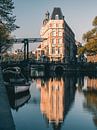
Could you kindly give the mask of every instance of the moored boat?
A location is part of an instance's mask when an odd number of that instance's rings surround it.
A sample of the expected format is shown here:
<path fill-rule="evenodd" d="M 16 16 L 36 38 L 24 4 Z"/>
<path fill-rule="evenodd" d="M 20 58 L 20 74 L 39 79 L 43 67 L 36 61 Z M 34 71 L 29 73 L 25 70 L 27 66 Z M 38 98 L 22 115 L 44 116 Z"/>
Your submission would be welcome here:
<path fill-rule="evenodd" d="M 17 84 L 21 85 L 19 84 L 25 84 L 27 82 L 26 79 L 22 73 L 20 68 L 18 67 L 9 67 L 3 70 L 3 72 L 4 84 L 7 85 L 19 85 Z"/>

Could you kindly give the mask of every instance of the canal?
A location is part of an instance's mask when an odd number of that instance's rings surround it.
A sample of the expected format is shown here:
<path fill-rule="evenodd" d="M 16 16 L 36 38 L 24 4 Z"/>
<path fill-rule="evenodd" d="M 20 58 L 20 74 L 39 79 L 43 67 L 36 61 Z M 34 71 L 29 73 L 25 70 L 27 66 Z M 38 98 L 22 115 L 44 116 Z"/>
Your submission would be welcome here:
<path fill-rule="evenodd" d="M 37 78 L 35 79 L 31 78 L 31 83 L 29 88 L 25 91 L 21 91 L 20 93 L 16 94 L 14 89 L 9 90 L 10 86 L 7 90 L 11 109 L 16 128 L 16 130 L 68 130 L 97 130 L 97 78 L 93 76 L 94 77 L 84 76 L 72 76 L 68 75 L 66 76 L 62 76 L 58 77 L 54 76 L 46 78 Z"/>

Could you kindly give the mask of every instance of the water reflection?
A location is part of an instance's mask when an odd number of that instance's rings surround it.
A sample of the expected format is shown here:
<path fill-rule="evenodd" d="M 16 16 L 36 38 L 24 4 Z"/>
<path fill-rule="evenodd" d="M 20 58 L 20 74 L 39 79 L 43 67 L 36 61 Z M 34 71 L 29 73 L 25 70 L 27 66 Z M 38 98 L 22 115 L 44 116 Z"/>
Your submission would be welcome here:
<path fill-rule="evenodd" d="M 97 93 L 91 92 L 87 92 L 89 93 L 84 93 L 84 95 L 86 99 L 83 105 L 86 110 L 87 110 L 93 114 L 93 121 L 96 126 L 97 126 Z"/>
<path fill-rule="evenodd" d="M 90 112 L 92 113 L 93 117 L 93 121 L 96 127 L 97 127 L 97 78 L 95 77 L 87 77 L 86 80 L 87 86 L 86 84 L 87 89 L 88 90 L 84 92 L 85 100 L 83 104 L 84 109 L 85 109 Z"/>
<path fill-rule="evenodd" d="M 95 77 L 89 78 L 88 76 L 87 81 L 87 86 L 88 90 L 90 90 L 97 91 L 97 79 Z"/>
<path fill-rule="evenodd" d="M 57 130 L 61 129 L 61 125 L 63 122 L 72 104 L 74 100 L 76 86 L 75 88 L 75 78 L 69 78 L 69 80 L 65 77 L 66 78 L 61 78 L 55 77 L 57 78 L 51 78 L 45 81 L 43 80 L 38 79 L 37 81 L 37 85 L 40 90 L 40 109 L 47 124 L 51 123 L 53 127 L 53 129 L 59 129 Z"/>
<path fill-rule="evenodd" d="M 47 130 L 65 130 L 63 129 L 69 130 L 73 129 L 78 130 L 87 130 L 85 129 L 92 130 L 96 130 L 97 128 L 97 117 L 97 91 L 96 86 L 97 78 L 95 77 L 82 76 L 76 77 L 76 75 L 72 76 L 68 75 L 64 76 L 62 76 L 56 77 L 56 76 L 33 79 L 32 80 L 31 86 L 27 90 L 23 91 L 20 92 L 15 90 L 14 87 L 9 87 L 7 91 L 8 91 L 8 94 L 11 107 L 13 107 L 12 112 L 16 126 L 16 130 L 40 130 L 38 129 Z M 21 108 L 21 111 L 16 112 L 15 113 L 13 109 L 14 109 L 17 110 L 21 107 Z M 25 107 L 22 107 L 25 103 L 26 103 Z"/>
<path fill-rule="evenodd" d="M 93 76 L 94 77 L 82 76 L 80 77 L 78 77 L 77 80 L 76 86 L 79 88 L 77 89 L 81 89 L 79 90 L 85 92 L 90 91 L 95 91 L 96 93 L 97 89 L 97 78 Z"/>
<path fill-rule="evenodd" d="M 17 112 L 18 110 L 18 109 L 24 105 L 26 103 L 27 103 L 31 96 L 29 91 L 29 87 L 27 85 L 26 87 L 22 86 L 7 86 L 6 89 L 7 87 L 7 92 L 9 101 L 11 108 L 16 110 Z"/>

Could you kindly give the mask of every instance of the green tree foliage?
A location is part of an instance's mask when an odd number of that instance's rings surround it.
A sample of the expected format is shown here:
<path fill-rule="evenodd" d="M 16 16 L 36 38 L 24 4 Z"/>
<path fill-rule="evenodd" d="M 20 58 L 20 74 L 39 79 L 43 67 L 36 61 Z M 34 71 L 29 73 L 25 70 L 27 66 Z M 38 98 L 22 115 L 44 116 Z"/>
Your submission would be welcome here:
<path fill-rule="evenodd" d="M 14 24 L 15 20 L 16 20 L 14 15 L 13 14 L 14 4 L 12 0 L 0 0 L 0 23 L 5 24 L 7 30 L 10 32 L 16 29 L 18 27 Z"/>
<path fill-rule="evenodd" d="M 9 33 L 6 29 L 6 28 L 2 23 L 0 26 L 0 42 L 4 42 L 6 38 L 7 40 L 9 36 Z"/>
<path fill-rule="evenodd" d="M 8 47 L 6 43 L 8 43 L 8 40 L 12 31 L 13 31 L 17 28 L 19 27 L 14 24 L 16 19 L 15 20 L 15 16 L 13 14 L 14 4 L 12 0 L 0 0 L 0 51 L 3 46 Z"/>
<path fill-rule="evenodd" d="M 96 16 L 93 21 L 92 24 L 92 25 L 96 27 L 97 25 L 97 16 Z"/>
<path fill-rule="evenodd" d="M 92 36 L 93 38 L 96 31 L 96 28 L 93 28 L 93 29 L 83 34 L 83 35 L 82 39 L 86 42 L 90 41 L 89 40 L 90 38 L 91 40 Z"/>
<path fill-rule="evenodd" d="M 86 49 L 83 45 L 81 48 L 80 46 L 77 50 L 77 54 L 79 55 L 84 54 L 84 53 L 86 50 Z"/>
<path fill-rule="evenodd" d="M 84 49 L 84 52 L 88 53 L 89 54 L 97 54 L 97 16 L 96 16 L 93 21 L 92 25 L 94 26 L 93 29 L 92 29 L 89 31 L 83 34 L 83 37 L 82 37 L 85 42 L 85 43 L 84 47 L 80 48 L 79 52 L 81 52 L 82 52 L 82 54 Z M 81 50 L 82 50 L 82 51 L 81 51 Z"/>
<path fill-rule="evenodd" d="M 88 54 L 97 54 L 97 40 L 93 39 L 90 41 L 85 45 L 86 51 Z"/>

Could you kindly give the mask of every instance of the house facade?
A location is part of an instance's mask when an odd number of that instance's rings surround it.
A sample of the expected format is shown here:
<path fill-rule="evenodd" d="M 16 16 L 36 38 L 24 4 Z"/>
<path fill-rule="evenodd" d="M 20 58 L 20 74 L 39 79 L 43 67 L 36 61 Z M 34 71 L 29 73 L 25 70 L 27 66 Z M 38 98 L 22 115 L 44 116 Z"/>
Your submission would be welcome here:
<path fill-rule="evenodd" d="M 73 32 L 66 22 L 60 8 L 54 8 L 52 13 L 50 17 L 50 15 L 48 11 L 47 11 L 45 15 L 45 20 L 44 18 L 43 23 L 41 28 L 40 33 L 41 38 L 45 38 L 48 40 L 43 40 L 45 41 L 41 42 L 41 49 L 42 53 L 40 54 L 47 56 L 50 61 L 63 61 L 67 63 L 70 62 L 74 62 L 76 58 L 75 59 L 76 55 L 76 49 L 75 40 L 75 36 Z"/>

